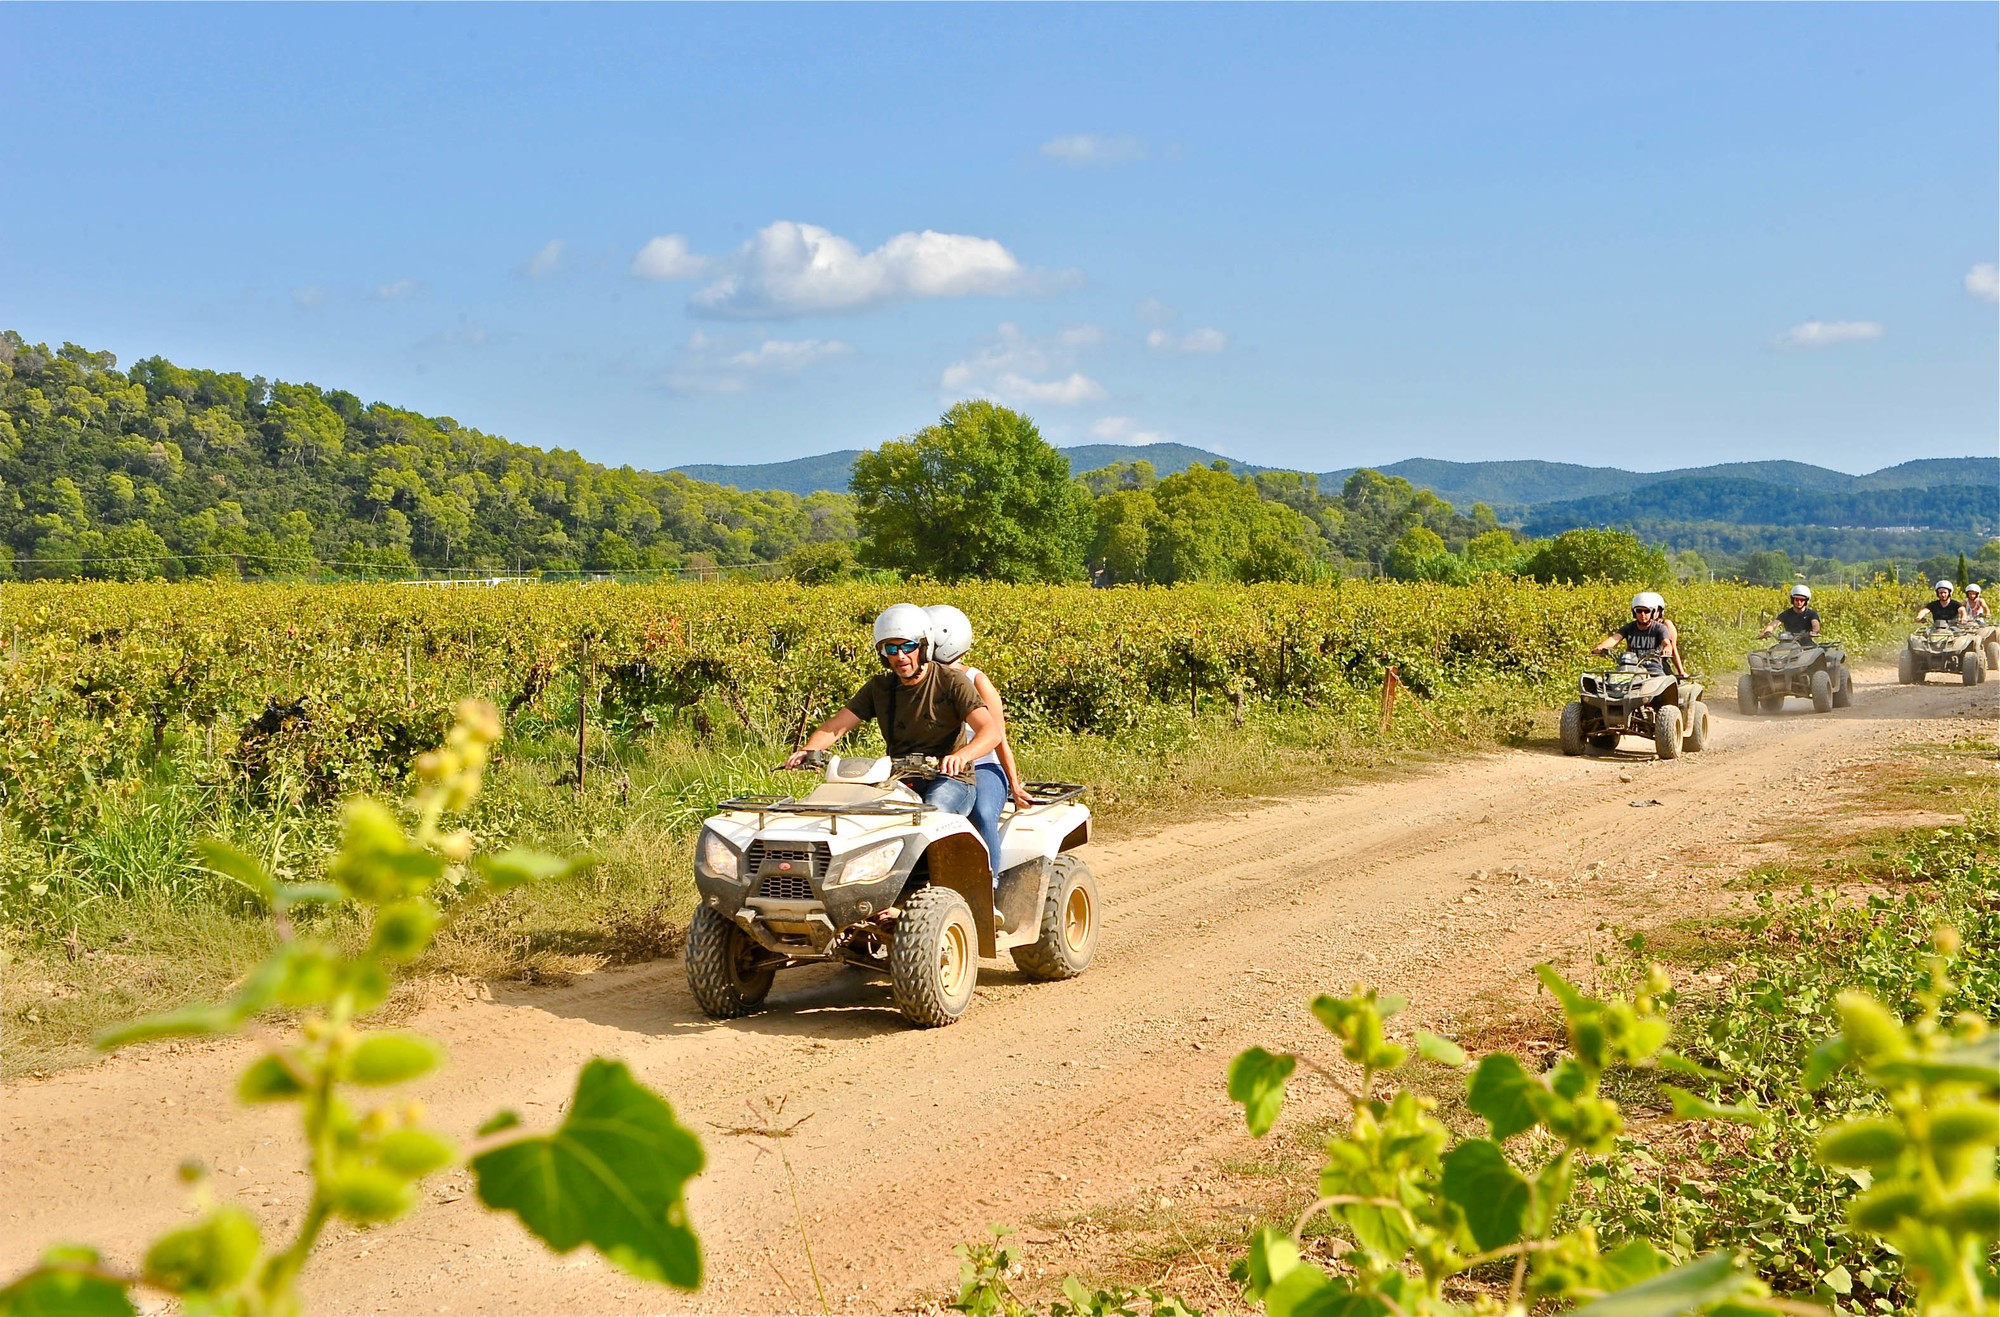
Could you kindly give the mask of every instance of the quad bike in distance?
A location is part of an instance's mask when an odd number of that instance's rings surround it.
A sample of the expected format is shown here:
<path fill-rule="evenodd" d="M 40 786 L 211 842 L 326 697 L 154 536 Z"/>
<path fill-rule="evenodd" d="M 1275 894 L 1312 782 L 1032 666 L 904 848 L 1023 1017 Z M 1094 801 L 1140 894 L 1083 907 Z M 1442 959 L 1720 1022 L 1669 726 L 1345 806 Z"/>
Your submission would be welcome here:
<path fill-rule="evenodd" d="M 1707 746 L 1710 731 L 1709 710 L 1701 698 L 1703 687 L 1692 678 L 1681 678 L 1670 672 L 1650 672 L 1641 660 L 1627 652 L 1611 671 L 1587 672 L 1580 677 L 1581 698 L 1563 708 L 1560 724 L 1560 744 L 1564 755 L 1601 754 L 1615 750 L 1623 735 L 1652 739 L 1660 759 L 1678 758 L 1684 751 L 1700 751 Z"/>
<path fill-rule="evenodd" d="M 1981 684 L 1990 668 L 2000 667 L 2000 640 L 1995 640 L 1995 629 L 1979 622 L 1962 620 L 1958 622 L 1934 622 L 1926 629 L 1913 633 L 1898 659 L 1898 681 L 1903 684 L 1922 684 L 1931 672 L 1957 673 L 1964 685 Z"/>
<path fill-rule="evenodd" d="M 1768 649 L 1751 651 L 1746 657 L 1747 671 L 1739 677 L 1737 692 L 1739 713 L 1778 713 L 1787 697 L 1809 698 L 1816 713 L 1849 706 L 1852 701 L 1852 681 L 1843 648 L 1823 644 L 1810 635 L 1785 633 Z"/>
<path fill-rule="evenodd" d="M 936 776 L 937 760 L 926 758 L 829 757 L 816 751 L 804 766 L 824 769 L 824 781 L 802 797 L 747 795 L 722 801 L 697 840 L 694 868 L 700 900 L 688 932 L 684 960 L 691 992 L 705 1014 L 723 1020 L 758 1010 L 782 969 L 840 962 L 888 975 L 896 1008 L 914 1024 L 933 1027 L 954 1024 L 971 1004 L 981 960 L 1007 950 L 1018 968 L 1031 978 L 1060 981 L 1082 973 L 1094 955 L 1100 924 L 1098 892 L 1090 869 L 1073 851 L 1090 839 L 1091 817 L 1078 784 L 1026 783 L 1033 804 L 1002 817 L 1001 874 L 996 892 L 985 844 L 969 819 L 927 805 L 902 779 Z"/>

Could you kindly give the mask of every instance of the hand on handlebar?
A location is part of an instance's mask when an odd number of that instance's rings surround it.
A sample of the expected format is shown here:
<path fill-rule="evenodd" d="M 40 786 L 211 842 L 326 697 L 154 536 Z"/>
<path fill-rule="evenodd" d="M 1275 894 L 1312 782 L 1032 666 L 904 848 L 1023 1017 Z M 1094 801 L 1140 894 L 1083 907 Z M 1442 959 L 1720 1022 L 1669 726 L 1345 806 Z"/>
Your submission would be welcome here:
<path fill-rule="evenodd" d="M 780 767 L 781 771 L 805 768 L 817 768 L 823 766 L 825 761 L 825 751 L 802 748 L 792 753 Z"/>
<path fill-rule="evenodd" d="M 954 752 L 943 757 L 938 770 L 944 776 L 956 778 L 962 776 L 970 768 L 970 763 L 962 754 Z"/>

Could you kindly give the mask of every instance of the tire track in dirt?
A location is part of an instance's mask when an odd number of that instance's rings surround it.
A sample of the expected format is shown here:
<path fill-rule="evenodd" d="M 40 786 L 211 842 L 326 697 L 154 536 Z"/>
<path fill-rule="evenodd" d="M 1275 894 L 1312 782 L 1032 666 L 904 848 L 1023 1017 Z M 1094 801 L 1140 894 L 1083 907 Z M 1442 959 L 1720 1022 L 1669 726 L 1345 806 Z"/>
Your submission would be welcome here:
<path fill-rule="evenodd" d="M 449 1044 L 452 1063 L 421 1092 L 439 1125 L 466 1131 L 497 1106 L 517 1106 L 531 1126 L 555 1121 L 577 1065 L 592 1054 L 621 1055 L 707 1138 L 711 1163 L 690 1197 L 711 1265 L 708 1287 L 689 1297 L 631 1283 L 592 1256 L 558 1259 L 466 1198 L 462 1179 L 433 1183 L 417 1216 L 385 1231 L 337 1233 L 308 1276 L 315 1312 L 797 1312 L 816 1308 L 779 1159 L 715 1128 L 755 1123 L 745 1103 L 783 1100 L 785 1121 L 811 1116 L 785 1145 L 832 1303 L 845 1311 L 877 1312 L 940 1293 L 955 1273 L 949 1247 L 995 1223 L 1063 1216 L 1160 1188 L 1248 1142 L 1221 1086 L 1227 1060 L 1245 1045 L 1316 1046 L 1305 999 L 1363 978 L 1411 998 L 1410 1024 L 1439 1020 L 1496 987 L 1516 987 L 1535 961 L 1572 952 L 1603 922 L 1629 923 L 1711 901 L 1718 876 L 1757 861 L 1766 811 L 1805 794 L 1837 764 L 1893 757 L 1904 744 L 1994 730 L 1994 688 L 1904 688 L 1870 668 L 1849 711 L 1746 719 L 1720 707 L 1708 752 L 1669 763 L 1634 754 L 1574 761 L 1537 749 L 1489 754 L 1326 795 L 1278 801 L 1090 849 L 1106 905 L 1106 939 L 1092 971 L 1068 984 L 1035 984 L 989 963 L 968 1017 L 945 1031 L 912 1031 L 895 1015 L 881 980 L 834 968 L 782 977 L 767 1013 L 719 1025 L 693 1009 L 676 962 L 604 973 L 566 990 L 510 990 L 429 1007 L 417 1023 Z M 247 1047 L 226 1045 L 141 1052 L 0 1091 L 0 1275 L 22 1266 L 47 1242 L 90 1239 L 122 1259 L 182 1214 L 175 1164 L 194 1155 L 270 1226 L 295 1221 L 305 1196 L 287 1111 L 236 1108 L 226 1096 Z M 1305 1108 L 1332 1096 L 1311 1080 L 1297 1090 Z"/>

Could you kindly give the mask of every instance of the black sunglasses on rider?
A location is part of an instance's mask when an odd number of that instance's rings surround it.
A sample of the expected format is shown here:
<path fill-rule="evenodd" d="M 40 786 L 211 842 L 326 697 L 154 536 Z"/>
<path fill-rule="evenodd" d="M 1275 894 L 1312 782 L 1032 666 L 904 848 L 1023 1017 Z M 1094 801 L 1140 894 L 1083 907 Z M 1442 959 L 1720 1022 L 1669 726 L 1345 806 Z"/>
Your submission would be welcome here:
<path fill-rule="evenodd" d="M 916 640 L 896 641 L 882 641 L 877 647 L 878 653 L 884 656 L 913 653 L 921 647 L 921 642 Z"/>

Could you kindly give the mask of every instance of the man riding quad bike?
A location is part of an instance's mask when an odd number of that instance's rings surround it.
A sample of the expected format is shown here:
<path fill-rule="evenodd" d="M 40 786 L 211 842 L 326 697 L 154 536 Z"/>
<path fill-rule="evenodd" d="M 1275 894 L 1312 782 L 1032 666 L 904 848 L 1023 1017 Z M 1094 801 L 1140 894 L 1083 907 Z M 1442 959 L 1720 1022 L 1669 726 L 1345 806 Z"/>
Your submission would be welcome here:
<path fill-rule="evenodd" d="M 1953 598 L 1953 582 L 1942 579 L 1935 584 L 1935 598 L 1918 611 L 1918 622 L 1928 621 L 1928 627 L 1912 634 L 1898 660 L 1898 681 L 1903 684 L 1922 684 L 1930 672 L 1958 673 L 1964 686 L 1982 683 L 1989 669 L 2000 667 L 2000 641 L 1983 619 L 1966 616 L 1964 603 Z"/>
<path fill-rule="evenodd" d="M 1762 629 L 1763 637 L 1782 631 L 1780 641 L 1768 649 L 1750 652 L 1745 658 L 1749 670 L 1738 679 L 1739 712 L 1747 714 L 1779 712 L 1787 696 L 1810 698 L 1816 713 L 1851 705 L 1853 681 L 1845 663 L 1844 649 L 1820 643 L 1821 618 L 1810 605 L 1812 591 L 1802 583 L 1791 590 L 1788 608 Z"/>
<path fill-rule="evenodd" d="M 1582 674 L 1580 681 L 1582 698 L 1563 708 L 1558 735 L 1563 754 L 1604 753 L 1615 749 L 1623 735 L 1653 739 L 1659 758 L 1678 758 L 1684 750 L 1704 750 L 1709 737 L 1709 711 L 1700 698 L 1703 688 L 1682 668 L 1676 636 L 1659 619 L 1665 603 L 1657 593 L 1646 590 L 1632 598 L 1632 620 L 1593 646 L 1592 654 L 1604 655 L 1622 639 L 1627 650 L 1613 671 Z"/>
<path fill-rule="evenodd" d="M 689 928 L 685 956 L 688 983 L 699 1007 L 714 1018 L 732 1018 L 759 1009 L 779 970 L 816 963 L 844 963 L 888 974 L 897 1010 L 920 1026 L 951 1025 L 970 1007 L 980 958 L 1008 951 L 1023 974 L 1049 980 L 1072 978 L 1091 963 L 1100 924 L 1095 878 L 1074 851 L 1090 839 L 1090 815 L 1075 784 L 1025 783 L 1028 804 L 1003 817 L 997 857 L 967 816 L 973 789 L 962 780 L 972 759 L 998 742 L 1000 730 L 963 676 L 931 661 L 928 616 L 913 605 L 896 605 L 876 620 L 876 649 L 886 671 L 873 679 L 782 766 L 825 769 L 825 782 L 803 796 L 739 796 L 722 802 L 697 841 L 694 869 L 700 902 Z M 825 747 L 861 721 L 857 708 L 878 718 L 890 756 L 827 758 Z"/>

